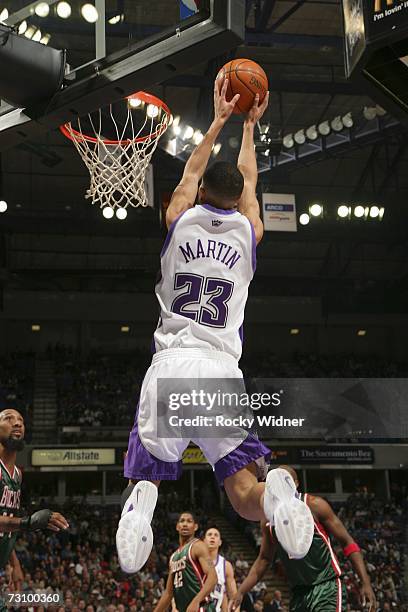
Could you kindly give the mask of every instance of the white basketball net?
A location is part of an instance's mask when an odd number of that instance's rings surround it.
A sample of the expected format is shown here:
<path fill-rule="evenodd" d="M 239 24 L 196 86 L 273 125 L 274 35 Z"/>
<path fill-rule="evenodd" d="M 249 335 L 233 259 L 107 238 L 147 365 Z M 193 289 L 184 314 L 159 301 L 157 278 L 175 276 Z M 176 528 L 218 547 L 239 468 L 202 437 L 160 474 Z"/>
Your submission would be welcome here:
<path fill-rule="evenodd" d="M 170 116 L 164 109 L 160 109 L 156 118 L 145 115 L 144 123 L 136 132 L 135 128 L 132 110 L 128 105 L 127 118 L 121 131 L 110 107 L 109 112 L 117 142 L 113 144 L 107 143 L 102 133 L 102 109 L 99 110 L 99 120 L 95 126 L 95 114 L 87 116 L 94 133 L 93 140 L 88 139 L 82 132 L 81 120 L 78 118 L 78 126 L 75 130 L 70 122 L 66 124 L 65 128 L 82 158 L 89 172 L 91 181 L 85 197 L 102 208 L 106 206 L 113 208 L 125 208 L 129 205 L 135 207 L 148 205 L 145 187 L 145 175 L 152 156 L 156 148 L 161 135 L 166 131 L 170 121 Z M 127 138 L 125 134 L 131 133 L 131 137 Z M 104 119 L 106 127 L 106 116 Z"/>

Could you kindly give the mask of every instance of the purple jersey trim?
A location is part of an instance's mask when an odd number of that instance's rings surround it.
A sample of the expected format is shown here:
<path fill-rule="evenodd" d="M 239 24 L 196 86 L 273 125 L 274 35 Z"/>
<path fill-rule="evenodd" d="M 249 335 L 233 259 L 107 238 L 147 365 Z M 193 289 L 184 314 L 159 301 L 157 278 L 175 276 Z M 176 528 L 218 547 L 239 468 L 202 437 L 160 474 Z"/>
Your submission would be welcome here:
<path fill-rule="evenodd" d="M 255 273 L 257 265 L 256 248 L 257 246 L 255 232 L 254 227 L 251 221 L 248 219 L 249 224 L 250 224 L 252 239 L 252 268 L 254 273 Z"/>
<path fill-rule="evenodd" d="M 239 329 L 239 335 L 241 342 L 241 344 L 243 344 L 244 336 L 243 324 L 242 324 Z"/>
<path fill-rule="evenodd" d="M 203 204 L 202 207 L 214 213 L 224 215 L 228 215 L 235 214 L 237 211 L 234 209 L 221 209 L 213 206 L 209 204 Z"/>
<path fill-rule="evenodd" d="M 162 257 L 165 255 L 175 228 L 177 224 L 181 218 L 187 211 L 185 211 L 179 215 L 171 224 L 168 230 L 168 232 L 163 245 L 160 255 Z"/>

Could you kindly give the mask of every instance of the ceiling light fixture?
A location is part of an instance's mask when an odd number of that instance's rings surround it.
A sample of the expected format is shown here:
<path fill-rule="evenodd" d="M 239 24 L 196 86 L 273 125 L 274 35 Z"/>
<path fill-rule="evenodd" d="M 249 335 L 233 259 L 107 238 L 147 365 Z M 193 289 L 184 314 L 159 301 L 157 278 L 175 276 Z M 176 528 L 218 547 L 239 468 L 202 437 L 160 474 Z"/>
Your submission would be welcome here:
<path fill-rule="evenodd" d="M 51 38 L 51 35 L 49 34 L 44 34 L 40 41 L 41 44 L 48 45 L 49 42 Z"/>
<path fill-rule="evenodd" d="M 323 212 L 323 207 L 321 204 L 317 203 L 310 205 L 309 211 L 312 216 L 317 217 L 321 216 Z"/>
<path fill-rule="evenodd" d="M 142 104 L 142 100 L 138 98 L 130 97 L 132 98 L 128 98 L 128 105 L 129 107 L 134 109 L 139 108 Z"/>
<path fill-rule="evenodd" d="M 200 130 L 196 130 L 193 135 L 193 141 L 195 145 L 199 145 L 202 141 L 204 137 L 201 131 Z"/>
<path fill-rule="evenodd" d="M 365 106 L 363 110 L 363 115 L 365 119 L 369 121 L 374 120 L 377 116 L 377 110 L 375 106 L 369 107 Z"/>
<path fill-rule="evenodd" d="M 358 205 L 354 208 L 354 215 L 355 217 L 360 218 L 364 216 L 365 212 L 364 206 Z"/>
<path fill-rule="evenodd" d="M 183 140 L 189 140 L 193 137 L 194 133 L 194 131 L 193 127 L 189 126 L 186 126 L 183 137 Z"/>
<path fill-rule="evenodd" d="M 123 220 L 126 219 L 127 215 L 127 210 L 124 208 L 121 207 L 116 210 L 116 216 L 119 220 Z"/>
<path fill-rule="evenodd" d="M 72 12 L 71 6 L 68 2 L 64 1 L 58 2 L 58 3 L 56 7 L 56 12 L 59 18 L 66 19 L 70 17 Z"/>
<path fill-rule="evenodd" d="M 348 206 L 344 205 L 340 205 L 338 208 L 337 213 L 340 218 L 345 218 L 349 216 L 350 210 Z"/>
<path fill-rule="evenodd" d="M 28 25 L 26 20 L 23 20 L 18 27 L 18 34 L 20 35 L 24 35 L 25 31 L 26 32 Z"/>
<path fill-rule="evenodd" d="M 319 133 L 323 136 L 326 136 L 330 134 L 331 128 L 329 123 L 327 120 L 322 122 L 318 125 L 318 129 Z"/>
<path fill-rule="evenodd" d="M 342 120 L 340 116 L 337 116 L 332 120 L 330 124 L 333 131 L 338 132 L 342 131 L 344 127 Z"/>
<path fill-rule="evenodd" d="M 349 112 L 342 117 L 342 122 L 345 128 L 349 128 L 353 127 L 354 123 L 351 112 Z"/>
<path fill-rule="evenodd" d="M 108 23 L 111 25 L 115 25 L 119 23 L 124 20 L 124 15 L 122 14 L 119 14 L 115 15 L 108 20 Z"/>
<path fill-rule="evenodd" d="M 295 142 L 292 134 L 286 134 L 283 139 L 283 143 L 282 143 L 285 148 L 289 149 L 294 147 Z"/>
<path fill-rule="evenodd" d="M 113 208 L 109 206 L 106 206 L 102 209 L 102 213 L 105 219 L 111 219 L 114 215 L 114 210 Z"/>
<path fill-rule="evenodd" d="M 42 38 L 42 34 L 40 29 L 38 29 L 35 33 L 32 38 L 32 40 L 36 42 L 40 42 L 41 38 Z"/>
<path fill-rule="evenodd" d="M 98 19 L 99 15 L 97 10 L 94 5 L 93 5 L 89 3 L 85 3 L 81 8 L 81 14 L 84 19 L 89 23 L 95 23 Z"/>
<path fill-rule="evenodd" d="M 48 16 L 50 11 L 50 7 L 48 3 L 44 2 L 40 2 L 35 8 L 34 10 L 36 15 L 42 18 L 44 18 Z"/>
<path fill-rule="evenodd" d="M 306 138 L 304 130 L 305 129 L 300 129 L 302 130 L 298 130 L 294 135 L 294 141 L 299 145 L 305 144 Z"/>
<path fill-rule="evenodd" d="M 32 39 L 37 30 L 36 26 L 30 25 L 26 30 L 24 34 L 24 36 L 28 38 L 28 39 Z"/>
<path fill-rule="evenodd" d="M 313 141 L 317 139 L 319 136 L 317 129 L 315 124 L 307 128 L 306 132 L 306 136 L 309 140 Z"/>
<path fill-rule="evenodd" d="M 156 105 L 152 104 L 150 104 L 147 106 L 146 113 L 147 117 L 152 118 L 152 119 L 157 117 L 159 114 L 159 109 Z"/>

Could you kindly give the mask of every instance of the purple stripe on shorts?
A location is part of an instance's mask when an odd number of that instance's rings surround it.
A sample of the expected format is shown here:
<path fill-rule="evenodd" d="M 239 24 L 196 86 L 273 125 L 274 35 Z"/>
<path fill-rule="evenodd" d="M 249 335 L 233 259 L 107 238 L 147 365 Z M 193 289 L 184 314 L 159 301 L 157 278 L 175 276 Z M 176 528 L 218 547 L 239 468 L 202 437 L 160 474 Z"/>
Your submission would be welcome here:
<path fill-rule="evenodd" d="M 136 415 L 135 423 L 129 437 L 128 450 L 125 458 L 124 467 L 124 473 L 125 477 L 133 480 L 146 480 L 150 481 L 171 480 L 177 480 L 181 477 L 182 469 L 182 461 L 174 462 L 166 462 L 157 458 L 148 451 L 143 445 L 138 434 L 137 419 Z"/>
<path fill-rule="evenodd" d="M 236 209 L 223 209 L 215 207 L 207 203 L 202 205 L 203 207 L 204 208 L 208 210 L 217 214 L 226 215 L 234 214 L 237 212 Z"/>
<path fill-rule="evenodd" d="M 215 463 L 214 468 L 217 479 L 220 485 L 221 485 L 226 478 L 239 471 L 254 461 L 263 457 L 267 460 L 270 458 L 271 452 L 259 439 L 250 434 L 249 434 L 245 440 L 233 451 Z"/>
<path fill-rule="evenodd" d="M 168 230 L 168 232 L 163 245 L 160 255 L 162 257 L 165 255 L 175 228 L 178 222 L 181 218 L 187 211 L 185 211 L 179 215 L 171 224 Z"/>

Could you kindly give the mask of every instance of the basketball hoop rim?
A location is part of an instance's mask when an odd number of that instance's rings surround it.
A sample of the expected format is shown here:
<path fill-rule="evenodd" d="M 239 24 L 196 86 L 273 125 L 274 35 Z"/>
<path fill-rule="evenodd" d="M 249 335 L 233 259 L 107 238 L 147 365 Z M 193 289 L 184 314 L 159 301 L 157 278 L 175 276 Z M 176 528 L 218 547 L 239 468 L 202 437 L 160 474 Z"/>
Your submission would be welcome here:
<path fill-rule="evenodd" d="M 145 136 L 140 136 L 136 138 L 132 139 L 119 140 L 101 139 L 84 134 L 72 127 L 71 122 L 67 122 L 59 127 L 63 135 L 72 141 L 87 141 L 95 144 L 101 141 L 107 145 L 119 145 L 126 146 L 132 143 L 136 143 L 154 139 L 159 137 L 167 129 L 168 125 L 164 125 L 153 133 Z M 170 119 L 172 113 L 166 103 L 156 96 L 143 91 L 139 91 L 124 98 L 124 100 L 139 99 L 148 104 L 152 104 L 163 110 Z"/>

